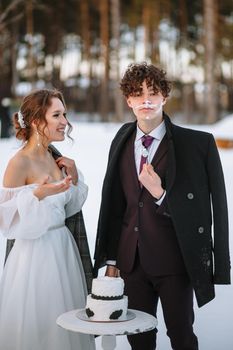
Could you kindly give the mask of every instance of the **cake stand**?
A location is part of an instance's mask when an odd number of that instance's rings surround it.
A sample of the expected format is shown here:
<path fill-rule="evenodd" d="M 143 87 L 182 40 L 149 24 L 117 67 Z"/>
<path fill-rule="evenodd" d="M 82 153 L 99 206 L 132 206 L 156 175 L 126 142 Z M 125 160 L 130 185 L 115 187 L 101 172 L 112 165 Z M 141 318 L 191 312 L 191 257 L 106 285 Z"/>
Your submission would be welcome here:
<path fill-rule="evenodd" d="M 131 335 L 146 332 L 154 329 L 157 325 L 157 319 L 153 316 L 147 313 L 141 311 L 129 309 L 127 314 L 134 317 L 128 317 L 129 319 L 125 321 L 103 322 L 95 322 L 78 318 L 76 314 L 83 314 L 84 309 L 70 311 L 63 314 L 58 317 L 56 323 L 63 328 L 71 331 L 94 335 L 98 335 L 102 336 L 102 340 L 101 344 L 103 350 L 112 350 L 116 348 L 116 335 Z"/>

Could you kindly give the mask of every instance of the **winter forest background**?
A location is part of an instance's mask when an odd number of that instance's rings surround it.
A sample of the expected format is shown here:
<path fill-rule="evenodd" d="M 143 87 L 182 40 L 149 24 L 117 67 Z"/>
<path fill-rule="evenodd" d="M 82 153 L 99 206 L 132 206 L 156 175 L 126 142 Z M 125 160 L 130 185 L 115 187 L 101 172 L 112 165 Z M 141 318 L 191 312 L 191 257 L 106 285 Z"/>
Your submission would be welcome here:
<path fill-rule="evenodd" d="M 233 4 L 232 0 L 114 0 L 0 0 L 0 101 L 5 97 L 11 98 L 11 106 L 17 109 L 21 96 L 35 87 L 53 86 L 62 90 L 65 95 L 69 108 L 75 112 L 84 112 L 88 121 L 123 121 L 129 118 L 125 110 L 125 105 L 118 88 L 118 83 L 122 73 L 130 62 L 147 60 L 165 69 L 174 86 L 167 112 L 178 115 L 187 123 L 214 123 L 233 110 Z"/>

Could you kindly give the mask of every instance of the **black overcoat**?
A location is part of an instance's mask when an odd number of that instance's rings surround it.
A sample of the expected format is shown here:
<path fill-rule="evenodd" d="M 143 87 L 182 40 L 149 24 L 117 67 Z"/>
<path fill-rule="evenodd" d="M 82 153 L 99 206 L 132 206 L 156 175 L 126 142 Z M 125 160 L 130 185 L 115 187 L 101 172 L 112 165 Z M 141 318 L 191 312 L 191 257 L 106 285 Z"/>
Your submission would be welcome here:
<path fill-rule="evenodd" d="M 230 284 L 230 264 L 228 230 L 228 213 L 224 180 L 222 168 L 217 148 L 212 134 L 180 127 L 172 123 L 168 116 L 164 114 L 167 135 L 169 144 L 167 167 L 165 180 L 166 196 L 162 203 L 159 207 L 155 205 L 155 210 L 162 215 L 169 215 L 173 222 L 179 245 L 187 271 L 194 289 L 198 305 L 202 306 L 214 298 L 214 284 Z M 125 143 L 136 127 L 136 122 L 124 124 L 117 133 L 111 145 L 107 169 L 102 192 L 102 200 L 98 224 L 95 255 L 94 275 L 97 275 L 99 268 L 104 265 L 106 259 L 117 259 L 117 250 L 125 208 L 125 200 L 121 185 L 119 174 L 118 160 Z"/>

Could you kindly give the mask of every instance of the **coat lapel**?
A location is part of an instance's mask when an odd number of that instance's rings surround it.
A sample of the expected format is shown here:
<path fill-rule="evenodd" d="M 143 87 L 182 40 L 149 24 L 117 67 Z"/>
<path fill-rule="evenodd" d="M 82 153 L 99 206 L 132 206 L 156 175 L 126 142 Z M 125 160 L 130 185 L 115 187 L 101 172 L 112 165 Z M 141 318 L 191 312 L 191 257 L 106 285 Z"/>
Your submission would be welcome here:
<path fill-rule="evenodd" d="M 172 124 L 168 116 L 164 113 L 164 118 L 166 129 L 167 136 L 168 140 L 168 157 L 167 162 L 166 181 L 166 190 L 168 194 L 174 184 L 176 173 L 176 165 L 175 152 L 173 140 L 172 131 Z"/>
<path fill-rule="evenodd" d="M 135 184 L 138 189 L 140 189 L 140 184 L 138 178 L 136 166 L 135 159 L 134 144 L 136 133 L 136 131 L 134 131 L 130 137 L 129 142 L 128 142 L 126 151 L 128 163 L 128 168 L 131 175 L 132 181 L 134 181 Z"/>
<path fill-rule="evenodd" d="M 119 158 L 119 156 L 124 146 L 131 134 L 135 131 L 136 127 L 136 122 L 132 122 L 134 123 L 126 124 L 127 127 L 126 127 L 118 133 L 114 139 L 110 149 L 109 162 L 107 170 L 108 175 L 112 173 L 112 171 L 115 171 L 115 168 Z"/>

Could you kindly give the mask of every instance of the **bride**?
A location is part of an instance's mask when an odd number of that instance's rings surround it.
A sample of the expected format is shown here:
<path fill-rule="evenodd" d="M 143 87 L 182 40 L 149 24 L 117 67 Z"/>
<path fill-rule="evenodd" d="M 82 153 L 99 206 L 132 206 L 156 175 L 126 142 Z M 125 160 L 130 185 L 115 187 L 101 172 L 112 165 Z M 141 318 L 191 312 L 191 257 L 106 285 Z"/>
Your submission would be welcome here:
<path fill-rule="evenodd" d="M 56 325 L 56 319 L 60 314 L 73 309 L 85 307 L 86 293 L 85 279 L 78 249 L 70 232 L 65 225 L 65 219 L 80 211 L 86 199 L 88 190 L 83 180 L 81 173 L 77 169 L 73 160 L 65 157 L 60 157 L 55 161 L 48 147 L 51 142 L 64 140 L 66 128 L 69 134 L 72 128 L 66 117 L 66 109 L 63 97 L 59 91 L 43 89 L 31 93 L 25 97 L 18 113 L 14 113 L 14 123 L 17 138 L 24 141 L 24 145 L 9 162 L 3 180 L 3 186 L 0 190 L 0 230 L 7 239 L 15 239 L 15 243 L 7 260 L 0 284 L 0 340 L 1 348 L 5 350 L 91 350 L 95 349 L 94 340 L 92 336 L 66 331 Z"/>

